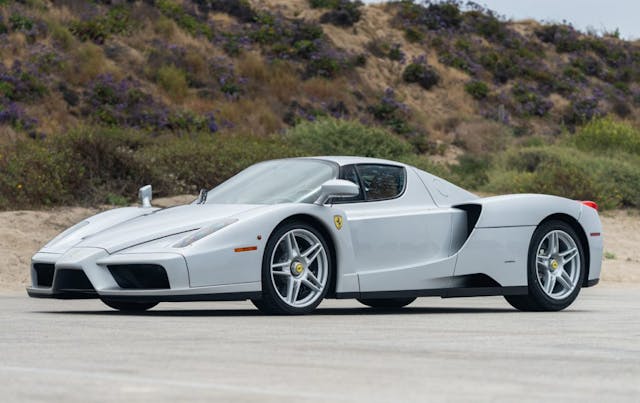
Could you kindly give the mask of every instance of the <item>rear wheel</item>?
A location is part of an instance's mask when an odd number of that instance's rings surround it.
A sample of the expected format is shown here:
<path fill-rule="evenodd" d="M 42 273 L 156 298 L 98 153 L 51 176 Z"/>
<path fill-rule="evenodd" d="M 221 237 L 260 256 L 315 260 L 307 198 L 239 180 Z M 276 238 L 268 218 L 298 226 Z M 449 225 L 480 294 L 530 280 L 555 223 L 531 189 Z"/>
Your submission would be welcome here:
<path fill-rule="evenodd" d="M 320 232 L 312 226 L 304 222 L 290 222 L 276 229 L 269 239 L 263 256 L 262 279 L 262 299 L 252 301 L 256 307 L 266 314 L 304 314 L 312 312 L 320 303 L 326 294 L 330 284 L 332 272 L 330 251 L 324 238 Z"/>
<path fill-rule="evenodd" d="M 141 312 L 146 311 L 154 307 L 159 303 L 155 302 L 140 302 L 118 301 L 106 299 L 102 299 L 102 302 L 108 306 L 114 309 L 125 312 Z"/>
<path fill-rule="evenodd" d="M 565 222 L 556 220 L 543 223 L 534 232 L 529 249 L 528 266 L 528 295 L 506 296 L 506 300 L 515 308 L 525 311 L 558 311 L 566 308 L 578 297 L 585 274 L 585 260 L 583 247 L 577 234 L 573 228 Z"/>
<path fill-rule="evenodd" d="M 381 309 L 398 309 L 406 306 L 412 303 L 417 298 L 386 298 L 384 299 L 357 299 L 359 302 L 372 308 Z"/>

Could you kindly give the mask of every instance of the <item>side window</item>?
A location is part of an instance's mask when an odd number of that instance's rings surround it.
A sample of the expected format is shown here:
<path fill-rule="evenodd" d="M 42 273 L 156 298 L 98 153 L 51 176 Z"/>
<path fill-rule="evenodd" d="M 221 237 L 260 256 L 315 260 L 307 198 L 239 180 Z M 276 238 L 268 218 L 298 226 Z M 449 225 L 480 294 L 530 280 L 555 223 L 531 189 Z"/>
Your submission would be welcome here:
<path fill-rule="evenodd" d="M 357 171 L 364 186 L 365 200 L 370 201 L 389 199 L 397 197 L 403 192 L 405 186 L 406 176 L 404 168 L 396 166 L 386 165 L 364 164 L 357 166 Z"/>
<path fill-rule="evenodd" d="M 336 204 L 345 203 L 357 201 L 363 201 L 364 198 L 363 193 L 356 170 L 354 165 L 348 165 L 342 167 L 340 173 L 340 178 L 354 183 L 360 187 L 360 194 L 357 196 L 346 198 L 335 199 L 331 202 Z"/>

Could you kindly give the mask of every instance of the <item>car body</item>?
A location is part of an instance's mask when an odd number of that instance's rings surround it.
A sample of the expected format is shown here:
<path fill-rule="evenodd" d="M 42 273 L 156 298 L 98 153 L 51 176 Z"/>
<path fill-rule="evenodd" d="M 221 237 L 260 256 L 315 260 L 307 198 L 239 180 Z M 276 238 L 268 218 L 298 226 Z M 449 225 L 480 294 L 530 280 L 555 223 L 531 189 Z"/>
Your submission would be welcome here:
<path fill-rule="evenodd" d="M 148 194 L 141 207 L 116 208 L 90 217 L 60 234 L 33 256 L 31 268 L 32 285 L 27 289 L 29 296 L 44 298 L 101 298 L 104 302 L 154 303 L 167 301 L 226 300 L 250 299 L 260 304 L 269 278 L 270 264 L 288 267 L 284 287 L 315 287 L 295 272 L 309 270 L 309 280 L 319 274 L 319 265 L 325 266 L 321 297 L 354 298 L 375 302 L 367 305 L 388 306 L 374 301 L 401 301 L 423 296 L 446 297 L 500 295 L 526 296 L 531 294 L 531 247 L 536 230 L 549 221 L 567 224 L 569 237 L 547 236 L 535 251 L 547 270 L 540 278 L 541 288 L 559 260 L 551 258 L 551 241 L 559 242 L 556 253 L 579 246 L 573 289 L 597 284 L 600 275 L 602 255 L 602 227 L 594 205 L 549 195 L 523 194 L 482 198 L 415 167 L 393 161 L 359 157 L 312 157 L 268 161 L 256 164 L 201 196 L 191 204 L 162 209 L 150 207 Z M 306 261 L 300 248 L 276 262 L 274 248 L 292 247 L 286 233 L 276 246 L 268 243 L 285 223 L 292 223 L 293 242 L 323 249 L 317 264 Z M 341 187 L 353 186 L 341 194 Z M 281 287 L 274 279 L 272 287 Z"/>

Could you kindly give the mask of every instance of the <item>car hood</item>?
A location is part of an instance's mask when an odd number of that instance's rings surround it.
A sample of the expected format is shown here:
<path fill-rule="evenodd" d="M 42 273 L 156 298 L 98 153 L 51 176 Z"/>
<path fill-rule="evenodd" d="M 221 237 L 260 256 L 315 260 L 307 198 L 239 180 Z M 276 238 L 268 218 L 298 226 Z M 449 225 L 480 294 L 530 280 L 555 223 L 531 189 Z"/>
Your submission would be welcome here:
<path fill-rule="evenodd" d="M 141 244 L 177 234 L 195 230 L 229 217 L 260 207 L 256 205 L 240 205 L 192 204 L 158 210 L 148 215 L 137 217 L 84 238 L 77 246 L 84 247 L 95 247 L 105 249 L 108 253 L 113 253 Z"/>

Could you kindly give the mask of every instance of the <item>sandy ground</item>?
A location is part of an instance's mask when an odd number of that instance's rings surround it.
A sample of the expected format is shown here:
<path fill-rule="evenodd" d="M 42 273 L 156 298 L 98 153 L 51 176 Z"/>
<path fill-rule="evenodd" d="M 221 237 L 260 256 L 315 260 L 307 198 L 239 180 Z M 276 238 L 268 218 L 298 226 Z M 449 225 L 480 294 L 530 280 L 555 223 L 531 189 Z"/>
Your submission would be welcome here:
<path fill-rule="evenodd" d="M 78 207 L 62 208 L 45 211 L 18 211 L 0 212 L 0 290 L 21 290 L 28 283 L 30 257 L 49 240 L 69 226 L 108 207 L 104 206 L 100 208 L 82 208 Z M 605 258 L 603 264 L 602 282 L 612 286 L 623 286 L 631 283 L 640 284 L 640 211 L 634 210 L 604 211 L 601 216 L 604 228 L 605 242 Z M 154 200 L 153 204 L 163 207 L 190 202 L 195 197 L 187 195 Z"/>

